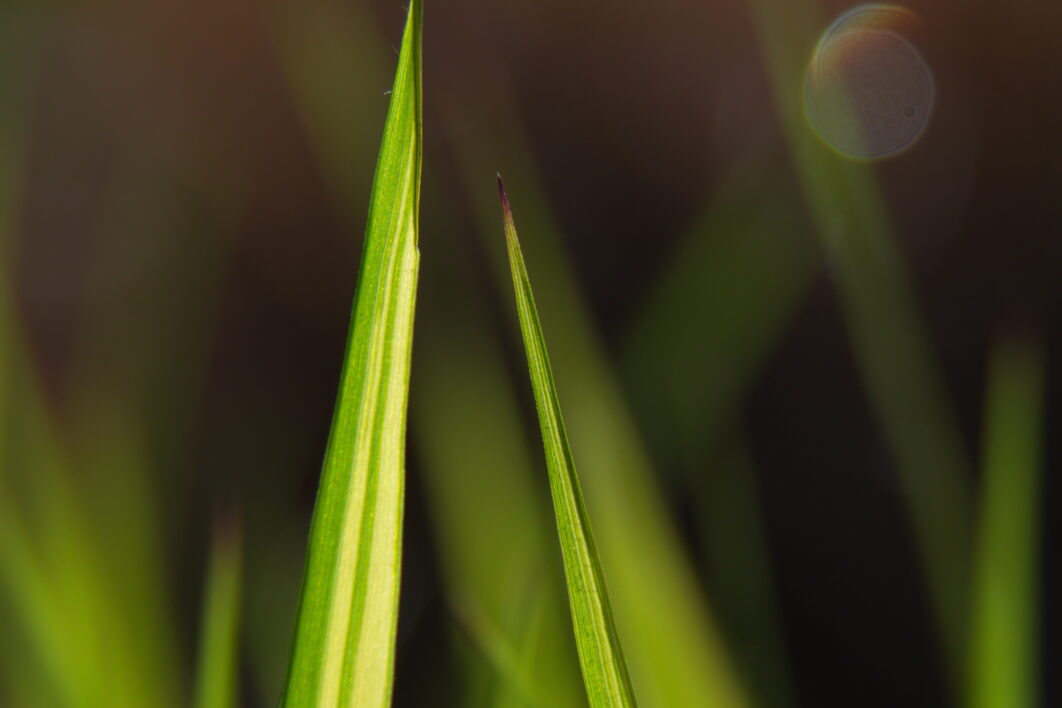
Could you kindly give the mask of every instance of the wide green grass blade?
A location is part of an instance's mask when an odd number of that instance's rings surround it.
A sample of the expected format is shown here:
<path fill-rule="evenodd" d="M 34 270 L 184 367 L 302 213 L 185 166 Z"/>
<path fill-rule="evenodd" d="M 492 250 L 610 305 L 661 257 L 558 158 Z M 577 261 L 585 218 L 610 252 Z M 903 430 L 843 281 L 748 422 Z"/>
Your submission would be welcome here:
<path fill-rule="evenodd" d="M 238 631 L 241 605 L 242 550 L 239 526 L 232 519 L 223 519 L 216 524 L 209 567 L 207 573 L 203 608 L 201 618 L 198 662 L 196 708 L 231 708 L 236 705 Z"/>
<path fill-rule="evenodd" d="M 973 598 L 972 647 L 968 678 L 970 708 L 1030 708 L 1040 704 L 1037 688 L 1037 589 L 1039 582 L 1037 569 L 1042 435 L 1043 431 L 1044 377 L 1042 354 L 1033 344 L 1006 340 L 998 346 L 992 361 L 987 394 L 982 496 Z"/>
<path fill-rule="evenodd" d="M 421 0 L 411 1 L 371 197 L 360 276 L 344 366 L 311 529 L 306 570 L 284 700 L 284 706 L 356 706 L 366 708 L 389 705 L 391 695 L 400 570 L 406 410 L 418 259 L 417 238 L 421 160 Z"/>
<path fill-rule="evenodd" d="M 592 706 L 635 706 L 634 695 L 613 620 L 602 571 L 562 417 L 546 347 L 508 200 L 499 176 L 505 231 L 520 323 L 538 412 L 568 587 L 576 641 L 589 701 Z"/>

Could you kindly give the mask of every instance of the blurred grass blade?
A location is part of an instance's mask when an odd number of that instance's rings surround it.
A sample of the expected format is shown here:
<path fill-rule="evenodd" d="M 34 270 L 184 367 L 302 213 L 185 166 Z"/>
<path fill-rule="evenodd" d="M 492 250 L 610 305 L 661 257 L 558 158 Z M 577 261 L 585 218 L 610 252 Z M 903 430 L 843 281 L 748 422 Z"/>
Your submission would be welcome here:
<path fill-rule="evenodd" d="M 284 702 L 287 707 L 355 705 L 364 708 L 389 705 L 391 695 L 400 569 L 406 411 L 413 318 L 418 267 L 417 231 L 421 165 L 421 0 L 411 1 L 372 192 L 360 275 L 344 366 L 310 534 L 306 570 Z"/>
<path fill-rule="evenodd" d="M 541 676 L 537 677 L 529 671 L 530 667 L 526 651 L 520 654 L 521 647 L 510 641 L 487 617 L 476 614 L 477 607 L 470 604 L 456 609 L 461 629 L 467 634 L 473 645 L 495 674 L 501 679 L 495 689 L 485 697 L 469 696 L 466 705 L 519 706 L 523 708 L 552 708 L 555 704 L 543 696 L 553 689 L 548 686 L 541 686 Z M 532 613 L 531 630 L 538 629 L 533 626 L 535 620 L 541 620 L 542 612 Z M 551 682 L 555 676 L 550 672 L 548 677 Z M 540 601 L 548 599 L 544 596 L 539 596 Z"/>
<path fill-rule="evenodd" d="M 955 696 L 961 695 L 966 650 L 971 526 L 967 452 L 896 241 L 887 206 L 868 167 L 833 154 L 807 127 L 803 101 L 808 52 L 825 23 L 815 0 L 747 0 L 763 52 L 785 135 L 824 253 L 828 256 L 849 335 L 865 389 L 895 460 L 936 621 L 940 645 Z"/>
<path fill-rule="evenodd" d="M 669 470 L 697 504 L 696 523 L 704 552 L 706 583 L 736 666 L 753 704 L 780 708 L 794 703 L 769 561 L 757 469 L 737 429 L 745 412 L 743 399 L 804 301 L 818 266 L 802 206 L 789 181 L 770 169 L 738 169 L 717 189 L 701 215 L 693 220 L 677 251 L 669 258 L 630 327 L 623 352 L 625 383 L 636 400 L 640 426 L 646 431 L 662 474 Z M 693 311 L 698 326 L 688 326 Z"/>
<path fill-rule="evenodd" d="M 589 701 L 593 708 L 601 706 L 634 706 L 635 702 L 626 665 L 613 623 L 611 609 L 586 509 L 563 422 L 548 356 L 509 204 L 500 175 L 498 179 L 504 217 L 504 228 L 509 254 L 517 306 L 540 423 L 570 599 L 576 641 Z"/>
<path fill-rule="evenodd" d="M 28 171 L 29 150 L 32 138 L 33 116 L 31 96 L 43 62 L 44 25 L 25 17 L 30 9 L 19 3 L 0 6 L 0 82 L 5 88 L 0 94 L 0 139 L 6 147 L 0 158 L 0 485 L 10 475 L 12 442 L 7 439 L 17 411 L 16 396 L 21 383 L 18 369 L 25 347 L 17 320 L 14 268 L 20 213 Z"/>
<path fill-rule="evenodd" d="M 418 350 L 424 354 L 414 373 L 415 401 L 410 412 L 422 463 L 420 470 L 434 521 L 433 536 L 438 547 L 448 596 L 462 630 L 485 661 L 487 671 L 466 680 L 467 706 L 576 708 L 586 706 L 561 576 L 550 552 L 555 552 L 553 522 L 545 513 L 547 501 L 531 475 L 538 470 L 524 440 L 520 411 L 498 351 L 485 336 L 486 324 L 481 321 L 460 322 L 451 307 L 432 301 L 431 310 L 449 309 L 437 320 L 426 317 L 418 333 Z M 469 515 L 470 506 L 480 510 Z M 441 336 L 443 327 L 451 337 Z"/>
<path fill-rule="evenodd" d="M 702 215 L 695 220 L 639 308 L 627 333 L 623 354 L 625 381 L 636 397 L 637 409 L 648 412 L 638 419 L 661 453 L 695 459 L 697 484 L 700 480 L 704 459 L 736 423 L 744 397 L 803 301 L 818 267 L 814 245 L 805 228 L 801 204 L 787 181 L 769 173 L 755 176 L 737 175 L 720 188 Z M 697 312 L 697 326 L 689 326 L 689 312 Z M 677 465 L 661 465 L 661 471 Z"/>
<path fill-rule="evenodd" d="M 466 250 L 454 242 L 447 248 L 439 242 L 434 266 L 421 282 L 421 314 L 417 336 L 419 356 L 411 384 L 416 392 L 409 414 L 418 452 L 420 478 L 426 492 L 446 593 L 461 632 L 456 641 L 471 642 L 460 705 L 478 708 L 578 708 L 586 706 L 561 569 L 554 561 L 556 532 L 544 483 L 526 437 L 519 402 L 485 309 L 485 289 L 475 286 Z M 440 239 L 465 234 L 456 227 L 440 231 Z M 437 211 L 432 223 L 440 223 Z"/>
<path fill-rule="evenodd" d="M 969 670 L 970 708 L 1030 708 L 1040 704 L 1036 690 L 1038 575 L 1037 569 L 1039 513 L 1043 390 L 1043 362 L 1038 348 L 1024 342 L 1003 341 L 993 356 L 987 392 L 983 483 L 975 584 L 971 663 Z"/>
<path fill-rule="evenodd" d="M 386 101 L 368 101 L 367 96 L 377 96 L 389 78 L 395 52 L 375 21 L 371 7 L 364 3 L 333 2 L 329 0 L 286 0 L 277 5 L 274 29 L 279 56 L 308 142 L 331 198 L 338 207 L 345 226 L 361 228 L 365 218 L 364 195 L 371 187 L 364 165 L 374 157 L 378 148 L 378 127 Z M 335 81 L 336 67 L 351 67 L 341 81 Z"/>
<path fill-rule="evenodd" d="M 200 631 L 200 645 L 198 659 L 197 708 L 231 708 L 236 705 L 236 686 L 238 667 L 238 630 L 241 604 L 242 548 L 240 531 L 237 522 L 231 519 L 220 520 L 216 525 L 206 584 Z"/>
<path fill-rule="evenodd" d="M 750 694 L 752 705 L 785 708 L 797 705 L 780 613 L 779 594 L 772 570 L 759 474 L 752 452 L 744 435 L 736 432 L 726 445 L 721 445 L 711 464 L 711 474 L 690 475 L 688 490 L 697 505 L 696 525 L 705 561 L 705 575 L 738 668 Z"/>
<path fill-rule="evenodd" d="M 69 449 L 48 401 L 15 305 L 12 271 L 25 189 L 34 114 L 32 96 L 38 84 L 49 27 L 48 14 L 31 5 L 13 4 L 0 12 L 0 45 L 3 53 L 0 74 L 5 90 L 0 98 L 0 136 L 8 148 L 0 159 L 0 490 L 0 600 L 4 605 L 5 632 L 27 650 L 18 660 L 47 686 L 48 693 L 34 695 L 34 704 L 51 701 L 68 706 L 100 706 L 176 705 L 180 695 L 147 667 L 154 652 L 142 645 L 136 646 L 121 611 L 127 607 L 117 598 L 121 589 L 111 574 L 107 554 L 91 521 L 84 488 L 77 486 Z M 145 622 L 148 633 L 156 627 Z"/>

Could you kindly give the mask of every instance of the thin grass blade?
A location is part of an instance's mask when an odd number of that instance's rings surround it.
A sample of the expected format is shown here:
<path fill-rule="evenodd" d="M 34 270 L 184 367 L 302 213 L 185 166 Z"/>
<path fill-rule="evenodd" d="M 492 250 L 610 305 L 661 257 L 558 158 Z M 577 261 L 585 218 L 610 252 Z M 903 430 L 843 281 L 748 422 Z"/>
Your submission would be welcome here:
<path fill-rule="evenodd" d="M 595 522 L 596 539 L 603 566 L 610 581 L 610 598 L 617 611 L 616 621 L 640 705 L 664 708 L 749 705 L 746 693 L 737 677 L 713 615 L 657 483 L 658 472 L 652 464 L 562 244 L 559 227 L 530 156 L 526 133 L 503 80 L 483 89 L 482 95 L 494 97 L 479 104 L 464 104 L 460 120 L 450 116 L 450 136 L 456 143 L 464 191 L 476 216 L 477 232 L 491 258 L 490 272 L 500 289 L 511 287 L 511 273 L 496 236 L 497 202 L 482 186 L 482 177 L 492 165 L 506 164 L 520 186 L 524 220 L 530 219 L 536 234 L 536 262 L 552 287 L 539 293 L 538 308 L 548 313 L 553 338 L 551 356 L 561 365 L 556 374 L 567 397 L 567 423 L 575 433 L 573 448 L 581 461 L 581 482 Z M 473 140 L 458 124 L 478 125 Z"/>
<path fill-rule="evenodd" d="M 311 529 L 306 570 L 284 703 L 288 707 L 356 706 L 363 708 L 387 706 L 391 698 L 400 570 L 406 412 L 416 285 L 419 259 L 417 240 L 421 162 L 421 0 L 411 1 L 372 191 L 360 276 L 344 366 Z"/>
<path fill-rule="evenodd" d="M 1040 704 L 1037 688 L 1037 589 L 1039 582 L 1037 570 L 1041 456 L 1043 427 L 1044 379 L 1042 354 L 1036 346 L 1026 342 L 1003 341 L 993 356 L 987 395 L 983 483 L 973 600 L 972 647 L 969 674 L 969 708 L 1031 708 Z"/>
<path fill-rule="evenodd" d="M 548 355 L 509 203 L 499 175 L 499 185 L 506 236 L 517 306 L 540 424 L 566 576 L 576 641 L 589 702 L 592 707 L 635 705 L 634 693 L 613 621 L 606 587 L 560 409 Z"/>
<path fill-rule="evenodd" d="M 236 686 L 242 567 L 241 535 L 237 522 L 232 519 L 221 519 L 216 525 L 206 584 L 200 631 L 197 684 L 197 708 L 231 708 L 237 704 Z"/>

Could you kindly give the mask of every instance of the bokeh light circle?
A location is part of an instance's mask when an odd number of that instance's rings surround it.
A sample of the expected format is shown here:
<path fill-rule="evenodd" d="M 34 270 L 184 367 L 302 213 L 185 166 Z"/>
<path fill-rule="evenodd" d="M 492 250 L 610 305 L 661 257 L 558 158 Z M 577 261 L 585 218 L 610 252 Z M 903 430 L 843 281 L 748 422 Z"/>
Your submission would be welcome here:
<path fill-rule="evenodd" d="M 821 36 L 808 68 L 805 92 L 806 112 L 812 127 L 825 143 L 851 158 L 877 159 L 897 154 L 912 145 L 926 129 L 933 110 L 935 89 L 932 73 L 916 44 L 922 27 L 916 15 L 897 5 L 867 4 L 852 9 L 839 16 Z"/>

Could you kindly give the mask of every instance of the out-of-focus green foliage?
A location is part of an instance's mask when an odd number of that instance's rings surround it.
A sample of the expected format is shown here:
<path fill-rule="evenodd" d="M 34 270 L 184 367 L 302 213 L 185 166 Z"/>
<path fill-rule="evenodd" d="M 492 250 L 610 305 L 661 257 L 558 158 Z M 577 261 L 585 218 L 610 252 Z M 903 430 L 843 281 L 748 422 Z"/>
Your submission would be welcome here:
<path fill-rule="evenodd" d="M 1039 575 L 1037 558 L 1039 553 L 1041 449 L 1043 432 L 1044 368 L 1042 354 L 1036 344 L 1023 339 L 1005 339 L 996 345 L 989 373 L 985 406 L 983 469 L 973 603 L 968 704 L 972 708 L 1031 708 L 1041 704 L 1038 679 L 1039 637 Z"/>
<path fill-rule="evenodd" d="M 800 303 L 818 264 L 809 235 L 802 232 L 803 212 L 789 184 L 774 175 L 736 175 L 713 194 L 708 206 L 691 224 L 674 254 L 669 258 L 639 308 L 627 335 L 623 360 L 625 380 L 630 382 L 640 407 L 658 413 L 644 418 L 650 432 L 675 450 L 676 457 L 701 456 L 738 422 L 741 400 Z M 644 376 L 645 371 L 659 372 L 655 377 Z"/>
<path fill-rule="evenodd" d="M 555 563 L 556 549 L 554 524 L 549 516 L 544 484 L 538 484 L 518 401 L 484 308 L 485 291 L 471 287 L 470 264 L 455 246 L 423 280 L 417 339 L 418 355 L 412 378 L 411 437 L 416 444 L 448 597 L 461 630 L 475 650 L 470 658 L 461 706 L 576 708 L 585 704 L 559 563 Z M 449 223 L 448 215 L 434 214 L 434 223 Z M 460 232 L 439 233 L 440 239 Z"/>
<path fill-rule="evenodd" d="M 368 139 L 377 132 L 377 111 L 382 117 L 387 97 L 381 94 L 389 76 L 388 59 L 394 56 L 381 37 L 367 7 L 359 3 L 337 3 L 324 0 L 292 0 L 279 5 L 274 31 L 279 57 L 309 144 L 325 177 L 325 184 L 351 229 L 361 229 L 365 192 L 370 189 L 370 171 L 365 168 L 379 146 Z M 335 81 L 335 72 L 343 67 L 350 69 L 341 81 Z"/>
<path fill-rule="evenodd" d="M 755 466 L 740 441 L 745 395 L 802 301 L 817 266 L 812 239 L 800 228 L 806 219 L 789 183 L 776 174 L 738 172 L 713 194 L 702 214 L 693 219 L 679 246 L 661 270 L 654 287 L 647 293 L 627 336 L 622 358 L 624 378 L 640 411 L 653 411 L 639 418 L 656 455 L 666 455 L 668 468 L 682 471 L 682 481 L 700 511 L 696 518 L 714 602 L 733 657 L 757 705 L 786 706 L 793 701 L 769 561 Z"/>
<path fill-rule="evenodd" d="M 197 708 L 231 708 L 237 704 L 238 654 L 238 636 L 241 603 L 242 551 L 241 532 L 237 521 L 229 518 L 217 521 L 206 579 L 199 639 L 196 704 Z"/>
<path fill-rule="evenodd" d="M 938 371 L 893 236 L 889 217 L 873 178 L 865 166 L 840 157 L 819 143 L 806 124 L 803 107 L 804 71 L 822 24 L 816 3 L 773 0 L 750 0 L 749 6 L 755 22 L 787 139 L 816 227 L 821 246 L 829 261 L 864 384 L 897 463 L 938 626 L 939 637 L 956 692 L 959 688 L 965 647 L 970 545 L 970 496 L 966 478 L 968 463 L 956 420 Z"/>
<path fill-rule="evenodd" d="M 125 479 L 137 476 L 143 465 L 142 429 L 105 404 L 95 406 L 80 439 L 72 440 L 61 434 L 15 310 L 11 263 L 16 252 L 17 206 L 21 200 L 24 155 L 31 126 L 29 88 L 39 66 L 39 41 L 48 24 L 34 9 L 16 4 L 5 8 L 3 19 L 5 89 L 0 117 L 3 142 L 9 147 L 0 163 L 0 277 L 4 293 L 0 298 L 0 596 L 10 609 L 8 648 L 26 668 L 14 681 L 13 690 L 42 702 L 52 701 L 71 706 L 178 705 L 181 692 L 176 678 L 180 668 L 172 652 L 170 627 L 151 594 L 159 551 L 150 544 L 155 537 L 142 523 L 140 500 L 115 495 Z M 109 531 L 122 525 L 122 535 L 112 538 Z M 110 504 L 133 501 L 114 510 Z M 125 678 L 118 683 L 109 679 L 118 674 Z"/>

